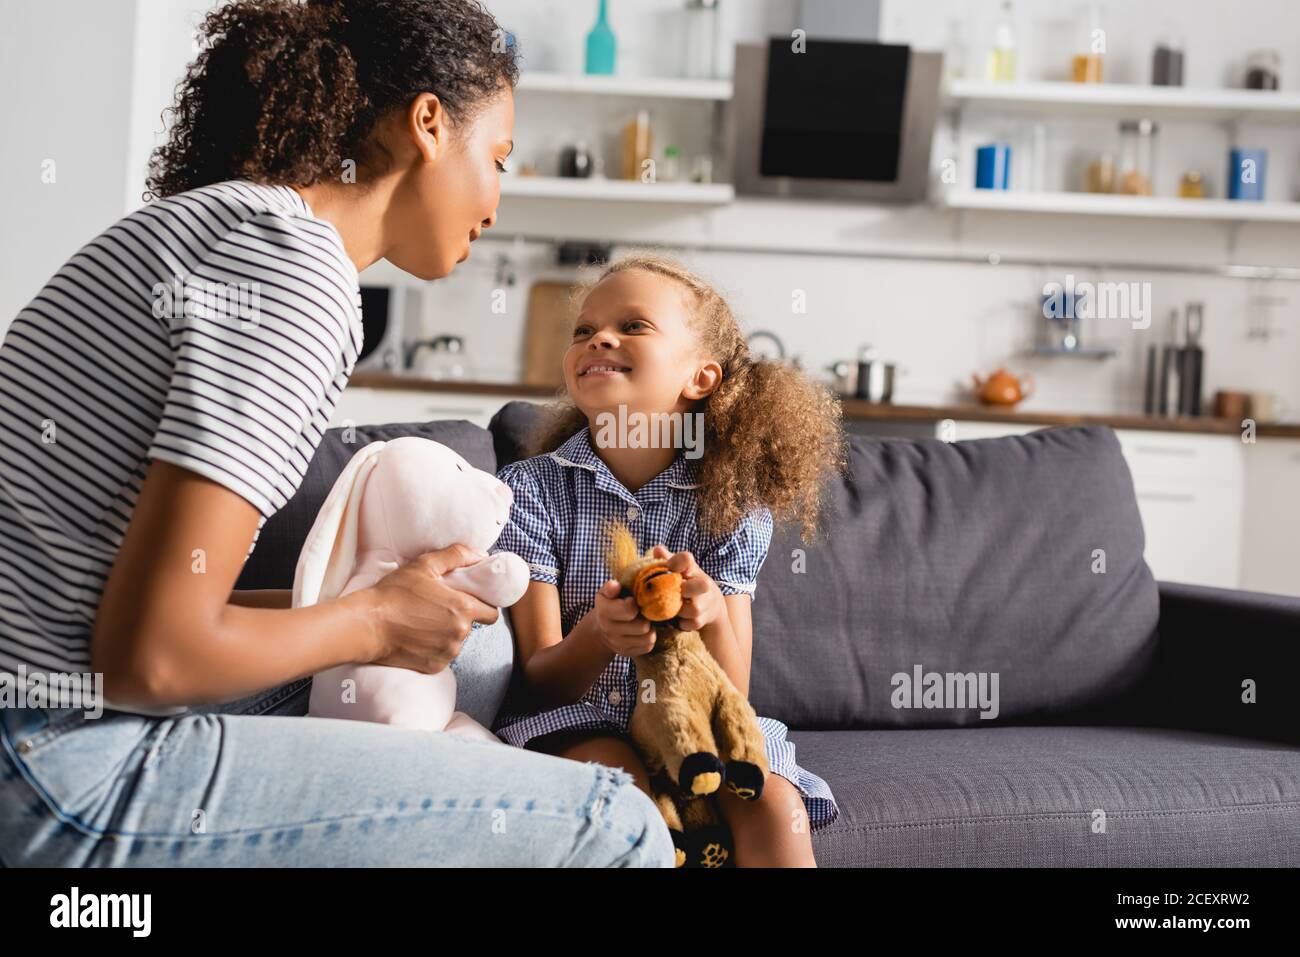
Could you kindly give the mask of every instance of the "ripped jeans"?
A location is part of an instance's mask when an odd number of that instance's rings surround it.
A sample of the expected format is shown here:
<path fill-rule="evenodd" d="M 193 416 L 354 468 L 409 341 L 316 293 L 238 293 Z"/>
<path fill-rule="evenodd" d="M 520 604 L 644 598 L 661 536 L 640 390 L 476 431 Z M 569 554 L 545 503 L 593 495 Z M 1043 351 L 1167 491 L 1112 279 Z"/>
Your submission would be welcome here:
<path fill-rule="evenodd" d="M 174 717 L 151 717 L 107 709 L 97 720 L 74 708 L 0 708 L 0 865 L 15 866 L 537 866 L 673 866 L 673 846 L 659 811 L 626 772 L 449 734 L 306 716 L 310 677 L 231 703 Z M 475 686 L 469 658 L 462 652 L 456 674 L 467 691 Z M 464 647 L 490 648 L 492 640 L 482 633 L 471 636 Z M 487 725 L 493 714 L 477 714 L 457 704 Z"/>

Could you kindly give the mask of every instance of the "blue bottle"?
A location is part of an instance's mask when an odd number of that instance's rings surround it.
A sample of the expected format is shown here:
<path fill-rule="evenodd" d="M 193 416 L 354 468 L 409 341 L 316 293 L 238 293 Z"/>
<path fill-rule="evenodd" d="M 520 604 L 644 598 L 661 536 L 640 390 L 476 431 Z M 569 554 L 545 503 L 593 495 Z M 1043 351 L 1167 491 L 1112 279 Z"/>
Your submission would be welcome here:
<path fill-rule="evenodd" d="M 1010 182 L 1011 148 L 1004 144 L 990 144 L 977 148 L 976 179 L 975 185 L 977 189 L 1009 190 Z"/>
<path fill-rule="evenodd" d="M 1261 149 L 1234 148 L 1230 150 L 1227 180 L 1228 185 L 1227 194 L 1230 200 L 1264 201 L 1265 179 L 1267 159 L 1267 150 Z"/>
<path fill-rule="evenodd" d="M 600 0 L 597 21 L 586 37 L 586 49 L 585 70 L 587 74 L 611 75 L 615 72 L 616 38 L 607 21 L 607 0 Z"/>

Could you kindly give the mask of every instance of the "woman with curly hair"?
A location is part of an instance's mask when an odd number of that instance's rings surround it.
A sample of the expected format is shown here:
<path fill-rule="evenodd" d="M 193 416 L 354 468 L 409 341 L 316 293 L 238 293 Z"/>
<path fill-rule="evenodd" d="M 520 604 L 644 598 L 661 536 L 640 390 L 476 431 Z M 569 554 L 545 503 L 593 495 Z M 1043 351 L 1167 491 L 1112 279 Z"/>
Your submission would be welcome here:
<path fill-rule="evenodd" d="M 0 707 L 0 864 L 13 865 L 672 865 L 672 842 L 654 806 L 625 772 L 456 737 L 365 723 L 303 718 L 311 675 L 340 664 L 374 662 L 434 673 L 456 659 L 474 622 L 496 623 L 499 612 L 444 584 L 441 575 L 480 557 L 459 546 L 423 556 L 366 589 L 310 607 L 291 609 L 288 592 L 231 592 L 263 522 L 294 495 L 356 361 L 361 338 L 359 272 L 382 257 L 422 279 L 447 276 L 496 218 L 501 167 L 512 147 L 514 55 L 493 18 L 471 0 L 236 0 L 207 15 L 204 47 L 179 87 L 169 141 L 153 156 L 148 183 L 153 200 L 84 245 L 16 317 L 0 352 L 0 670 L 29 692 L 83 671 L 101 676 L 104 712 L 61 706 Z M 478 630 L 474 643 L 511 643 L 503 628 Z"/>
<path fill-rule="evenodd" d="M 623 768 L 650 794 L 647 770 L 629 740 L 628 727 L 640 693 L 632 658 L 652 652 L 657 640 L 651 626 L 605 569 L 602 527 L 611 519 L 625 520 L 642 551 L 654 547 L 683 578 L 681 629 L 696 632 L 738 689 L 747 695 L 752 645 L 751 602 L 776 519 L 802 523 L 805 540 L 815 535 L 823 484 L 844 462 L 839 404 L 829 392 L 786 364 L 752 359 L 729 304 L 712 286 L 671 259 L 633 254 L 607 267 L 596 281 L 580 289 L 580 309 L 562 366 L 567 397 L 557 407 L 535 443 L 534 456 L 505 466 L 498 474 L 514 490 L 513 512 L 496 546 L 519 554 L 529 563 L 531 584 L 512 612 L 516 640 L 535 707 L 499 716 L 495 731 L 515 746 Z M 757 800 L 744 800 L 722 789 L 718 805 L 732 832 L 737 866 L 813 866 L 811 831 L 834 822 L 839 811 L 826 781 L 799 766 L 784 723 L 760 716 L 771 775 Z M 673 831 L 673 838 L 687 858 L 686 835 Z M 699 442 L 685 442 L 697 420 Z"/>

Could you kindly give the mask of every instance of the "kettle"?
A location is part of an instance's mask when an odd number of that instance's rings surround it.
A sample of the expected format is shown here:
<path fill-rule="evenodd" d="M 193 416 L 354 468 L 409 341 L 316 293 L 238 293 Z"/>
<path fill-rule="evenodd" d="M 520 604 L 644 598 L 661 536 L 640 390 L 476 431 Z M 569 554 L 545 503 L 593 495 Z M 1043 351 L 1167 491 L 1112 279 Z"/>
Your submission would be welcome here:
<path fill-rule="evenodd" d="M 1032 395 L 1034 390 L 1034 381 L 1032 376 L 1027 374 L 1019 379 L 1004 368 L 999 368 L 985 380 L 977 374 L 972 375 L 975 396 L 982 404 L 1010 408 Z"/>
<path fill-rule="evenodd" d="M 417 341 L 410 346 L 407 355 L 407 366 L 418 376 L 435 380 L 455 380 L 467 378 L 468 366 L 464 353 L 463 341 L 459 336 L 441 335 L 428 340 Z M 427 349 L 425 355 L 420 353 Z"/>

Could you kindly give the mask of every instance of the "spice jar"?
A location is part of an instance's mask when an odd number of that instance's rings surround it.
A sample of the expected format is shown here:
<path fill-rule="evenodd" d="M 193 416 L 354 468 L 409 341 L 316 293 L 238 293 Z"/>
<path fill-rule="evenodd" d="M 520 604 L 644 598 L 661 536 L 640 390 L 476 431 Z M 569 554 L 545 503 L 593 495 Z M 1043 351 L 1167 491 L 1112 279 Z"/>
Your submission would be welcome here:
<path fill-rule="evenodd" d="M 1080 83 L 1101 83 L 1103 79 L 1103 63 L 1106 44 L 1106 34 L 1101 24 L 1102 18 L 1102 9 L 1097 3 L 1089 3 L 1085 9 L 1080 21 L 1077 44 L 1072 60 L 1071 71 L 1073 81 Z"/>
<path fill-rule="evenodd" d="M 1183 85 L 1184 65 L 1184 56 L 1182 38 L 1171 34 L 1158 41 L 1153 54 L 1152 84 L 1156 86 L 1173 86 L 1178 87 Z"/>
<path fill-rule="evenodd" d="M 1245 87 L 1248 89 L 1261 90 L 1278 90 L 1280 86 L 1280 54 L 1275 50 L 1265 49 L 1251 52 L 1248 56 Z"/>
<path fill-rule="evenodd" d="M 1144 120 L 1122 122 L 1120 128 L 1121 138 L 1119 171 L 1117 193 L 1148 196 L 1153 194 L 1155 162 L 1155 141 L 1158 129 L 1154 121 Z"/>
<path fill-rule="evenodd" d="M 1182 176 L 1179 187 L 1179 198 L 1205 198 L 1206 192 L 1204 179 L 1200 171 L 1194 170 L 1187 170 Z"/>
<path fill-rule="evenodd" d="M 1113 157 L 1109 154 L 1103 154 L 1089 164 L 1086 173 L 1086 191 L 1092 193 L 1113 193 L 1115 189 L 1115 166 Z"/>

